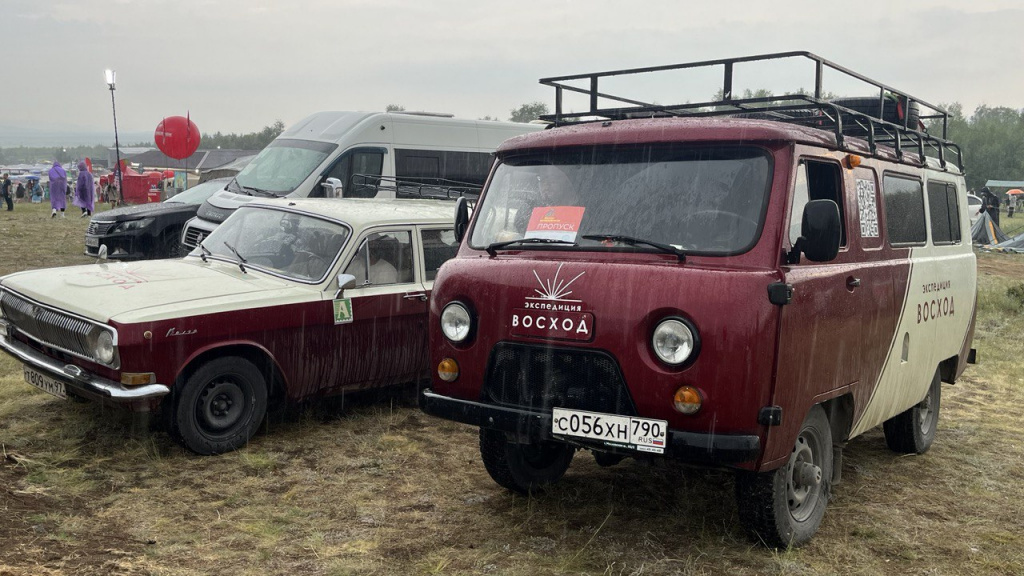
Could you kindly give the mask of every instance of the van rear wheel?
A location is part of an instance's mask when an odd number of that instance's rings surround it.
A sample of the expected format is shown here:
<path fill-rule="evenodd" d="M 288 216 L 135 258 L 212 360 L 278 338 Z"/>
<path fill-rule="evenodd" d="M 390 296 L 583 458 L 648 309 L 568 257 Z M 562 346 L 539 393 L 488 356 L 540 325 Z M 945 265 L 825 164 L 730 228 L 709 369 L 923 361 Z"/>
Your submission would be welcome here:
<path fill-rule="evenodd" d="M 779 469 L 765 473 L 739 472 L 736 481 L 736 495 L 740 520 L 748 532 L 767 546 L 774 548 L 796 547 L 806 543 L 816 532 L 823 518 L 829 496 L 832 475 L 833 453 L 831 429 L 823 409 L 817 405 L 811 409 L 802 425 L 788 462 Z"/>
<path fill-rule="evenodd" d="M 927 451 L 934 442 L 939 414 L 941 391 L 941 377 L 937 368 L 928 391 L 924 399 L 909 409 L 884 422 L 883 428 L 887 446 L 894 452 L 906 454 L 922 454 Z"/>
<path fill-rule="evenodd" d="M 549 441 L 539 441 L 529 444 L 521 444 L 509 441 L 502 431 L 480 428 L 480 451 L 485 468 L 493 480 L 504 488 L 523 494 L 527 494 L 559 480 L 567 470 L 576 450 L 571 445 Z"/>

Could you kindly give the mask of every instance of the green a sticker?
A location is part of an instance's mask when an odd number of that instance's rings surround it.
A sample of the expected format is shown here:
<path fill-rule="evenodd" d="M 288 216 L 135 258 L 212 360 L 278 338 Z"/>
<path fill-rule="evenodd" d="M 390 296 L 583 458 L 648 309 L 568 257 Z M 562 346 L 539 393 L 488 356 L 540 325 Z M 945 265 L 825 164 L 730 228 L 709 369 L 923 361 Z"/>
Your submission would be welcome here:
<path fill-rule="evenodd" d="M 351 298 L 333 299 L 334 324 L 350 323 L 353 319 Z"/>

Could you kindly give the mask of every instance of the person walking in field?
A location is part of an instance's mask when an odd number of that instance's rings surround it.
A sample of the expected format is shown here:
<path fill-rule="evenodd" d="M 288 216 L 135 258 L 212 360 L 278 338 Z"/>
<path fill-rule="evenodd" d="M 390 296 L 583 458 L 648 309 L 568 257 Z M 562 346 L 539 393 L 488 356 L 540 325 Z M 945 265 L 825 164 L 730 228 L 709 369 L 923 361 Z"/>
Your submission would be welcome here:
<path fill-rule="evenodd" d="M 93 176 L 88 170 L 85 160 L 79 162 L 78 167 L 79 172 L 74 195 L 73 204 L 81 208 L 82 212 L 81 217 L 91 216 L 94 209 L 95 192 L 95 188 Z"/>
<path fill-rule="evenodd" d="M 12 184 L 8 173 L 4 173 L 2 181 L 0 184 L 0 195 L 2 195 L 3 199 L 6 203 L 8 211 L 13 211 L 12 193 L 11 188 Z"/>
<path fill-rule="evenodd" d="M 49 172 L 49 192 L 52 211 L 51 218 L 55 218 L 59 210 L 61 218 L 65 218 L 67 185 L 67 176 L 65 171 L 59 162 L 55 161 Z"/>

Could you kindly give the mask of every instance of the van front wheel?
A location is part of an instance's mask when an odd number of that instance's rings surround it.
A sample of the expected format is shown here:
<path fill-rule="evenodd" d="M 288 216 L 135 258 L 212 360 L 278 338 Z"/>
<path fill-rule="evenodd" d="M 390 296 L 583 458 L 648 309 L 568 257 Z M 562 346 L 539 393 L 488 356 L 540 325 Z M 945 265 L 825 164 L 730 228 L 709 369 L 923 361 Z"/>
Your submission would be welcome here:
<path fill-rule="evenodd" d="M 526 494 L 558 481 L 564 474 L 568 468 L 576 450 L 571 445 L 555 442 L 536 442 L 529 444 L 521 444 L 509 441 L 503 432 L 495 430 L 482 428 L 480 432 L 480 451 L 485 468 L 494 481 L 503 487 L 519 493 Z"/>
<path fill-rule="evenodd" d="M 833 453 L 831 429 L 823 409 L 816 405 L 811 409 L 802 425 L 788 462 L 779 469 L 765 473 L 739 472 L 736 481 L 736 495 L 741 523 L 756 538 L 769 547 L 782 548 L 803 545 L 815 534 L 823 518 L 829 496 L 833 461 Z"/>
<path fill-rule="evenodd" d="M 928 450 L 934 441 L 938 421 L 941 391 L 941 383 L 940 372 L 936 370 L 925 398 L 920 402 L 902 413 L 897 415 L 882 424 L 887 445 L 892 451 L 907 454 L 922 454 Z"/>

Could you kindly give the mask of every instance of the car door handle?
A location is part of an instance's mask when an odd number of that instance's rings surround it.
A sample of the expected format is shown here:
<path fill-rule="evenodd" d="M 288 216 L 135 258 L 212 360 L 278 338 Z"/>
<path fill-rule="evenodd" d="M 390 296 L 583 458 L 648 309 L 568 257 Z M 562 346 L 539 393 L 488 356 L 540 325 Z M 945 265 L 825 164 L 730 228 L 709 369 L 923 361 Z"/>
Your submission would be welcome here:
<path fill-rule="evenodd" d="M 861 285 L 861 280 L 858 278 L 850 276 L 848 277 L 846 282 L 848 289 L 853 290 Z"/>
<path fill-rule="evenodd" d="M 420 292 L 410 292 L 404 294 L 403 299 L 419 299 L 422 301 L 427 301 L 428 297 L 426 293 Z"/>

